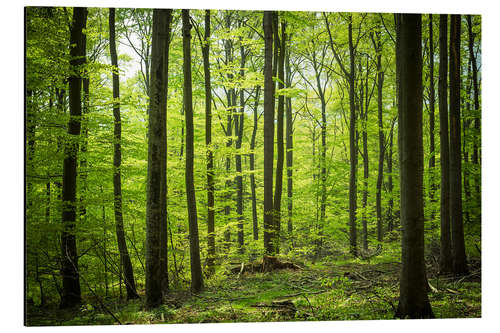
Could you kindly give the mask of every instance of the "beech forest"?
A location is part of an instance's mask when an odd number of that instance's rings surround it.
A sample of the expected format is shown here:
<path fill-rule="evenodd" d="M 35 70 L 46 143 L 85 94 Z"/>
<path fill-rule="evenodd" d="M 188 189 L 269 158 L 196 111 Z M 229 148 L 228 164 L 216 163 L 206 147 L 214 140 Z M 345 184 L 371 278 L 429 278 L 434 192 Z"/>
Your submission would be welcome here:
<path fill-rule="evenodd" d="M 56 7 L 25 7 L 24 210 L 25 237 L 24 326 L 301 321 L 456 318 L 481 318 L 481 15 L 416 14 L 175 9 Z"/>

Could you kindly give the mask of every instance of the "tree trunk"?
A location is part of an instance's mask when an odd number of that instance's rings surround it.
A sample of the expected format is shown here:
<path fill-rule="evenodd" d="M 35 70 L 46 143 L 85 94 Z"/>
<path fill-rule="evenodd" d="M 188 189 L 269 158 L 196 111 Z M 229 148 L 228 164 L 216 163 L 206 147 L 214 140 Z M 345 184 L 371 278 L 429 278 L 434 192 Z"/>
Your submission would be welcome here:
<path fill-rule="evenodd" d="M 207 174 L 207 241 L 208 245 L 207 256 L 207 266 L 209 275 L 213 275 L 215 271 L 215 261 L 216 257 L 215 240 L 215 225 L 214 194 L 215 190 L 214 181 L 214 172 L 213 153 L 211 145 L 212 143 L 212 119 L 211 106 L 212 100 L 209 51 L 211 29 L 210 18 L 210 10 L 205 10 L 205 32 L 204 41 L 202 44 L 202 48 L 205 89 L 205 136 L 206 152 Z"/>
<path fill-rule="evenodd" d="M 381 60 L 382 56 L 382 49 L 380 27 L 375 33 L 374 45 L 377 53 L 377 109 L 378 113 L 379 155 L 376 191 L 376 205 L 377 227 L 377 239 L 380 243 L 383 238 L 383 230 L 382 207 L 381 200 L 382 202 L 382 185 L 384 177 L 383 173 L 384 167 L 385 144 L 384 140 L 383 117 L 383 89 L 384 73 L 382 70 Z"/>
<path fill-rule="evenodd" d="M 240 102 L 240 110 L 239 114 L 235 115 L 235 131 L 237 136 L 236 145 L 235 143 L 236 149 L 235 163 L 236 171 L 237 198 L 238 242 L 238 249 L 240 253 L 244 253 L 244 232 L 243 199 L 243 179 L 242 172 L 241 151 L 241 147 L 243 135 L 244 123 L 244 110 L 245 106 L 244 89 L 240 88 L 239 92 Z M 241 42 L 242 38 L 240 36 L 240 80 L 244 80 L 244 71 L 246 59 L 245 56 L 245 49 Z"/>
<path fill-rule="evenodd" d="M 448 15 L 440 14 L 440 26 L 439 47 L 440 51 L 439 74 L 438 92 L 440 125 L 440 139 L 441 173 L 441 192 L 440 199 L 441 209 L 440 256 L 439 269 L 441 273 L 447 273 L 452 271 L 452 264 L 450 230 L 450 176 L 449 143 L 448 116 L 447 84 L 448 62 L 447 24 L 448 19 Z"/>
<path fill-rule="evenodd" d="M 226 157 L 226 173 L 225 192 L 226 190 L 224 211 L 227 225 L 224 232 L 225 246 L 227 252 L 229 253 L 231 237 L 231 229 L 230 225 L 231 221 L 230 217 L 231 209 L 231 200 L 233 188 L 232 187 L 232 182 L 229 176 L 231 165 L 231 158 L 229 154 Z M 233 126 L 233 112 L 236 102 L 235 90 L 234 87 L 226 91 L 228 115 L 227 116 L 226 139 L 226 145 L 227 151 L 231 147 L 233 142 L 232 138 Z M 225 50 L 225 59 L 226 63 L 232 63 L 233 59 L 233 47 L 231 39 L 227 39 L 224 44 Z M 226 28 L 229 32 L 231 28 L 231 17 L 227 13 L 226 18 Z M 228 82 L 233 82 L 233 74 L 229 71 L 227 75 Z M 238 129 L 234 128 L 235 132 Z"/>
<path fill-rule="evenodd" d="M 153 9 L 152 49 L 151 57 L 150 94 L 148 140 L 148 161 L 147 184 L 146 231 L 146 308 L 150 309 L 159 306 L 162 300 L 161 241 L 161 234 L 163 218 L 162 201 L 162 182 L 165 172 L 164 165 L 162 161 L 166 136 L 164 132 L 163 115 L 166 109 L 166 63 L 165 59 L 167 47 L 167 30 L 168 10 L 162 9 Z"/>
<path fill-rule="evenodd" d="M 434 135 L 435 129 L 435 100 L 434 77 L 434 51 L 432 14 L 429 14 L 429 69 L 430 73 L 429 78 L 429 136 L 430 140 L 429 155 L 430 153 L 429 166 L 430 182 L 429 195 L 431 203 L 431 220 L 434 221 L 434 202 L 436 202 L 435 194 L 436 190 L 435 177 L 435 139 Z M 431 225 L 434 225 L 433 221 Z"/>
<path fill-rule="evenodd" d="M 350 251 L 352 255 L 357 256 L 357 238 L 356 221 L 357 199 L 357 179 L 356 175 L 357 169 L 357 156 L 356 133 L 356 121 L 355 98 L 355 57 L 352 36 L 352 16 L 348 26 L 349 54 L 350 63 L 349 80 L 349 91 L 350 113 L 350 126 L 349 131 L 350 153 L 350 171 L 349 194 L 349 225 L 350 247 Z"/>
<path fill-rule="evenodd" d="M 189 226 L 190 253 L 191 271 L 191 289 L 195 292 L 199 292 L 203 287 L 203 280 L 201 268 L 198 230 L 193 168 L 194 160 L 194 130 L 193 117 L 192 94 L 191 61 L 191 46 L 190 42 L 191 38 L 191 28 L 189 10 L 182 9 L 183 37 L 183 59 L 184 91 L 185 120 L 186 132 L 186 169 L 185 176 Z"/>
<path fill-rule="evenodd" d="M 467 14 L 468 30 L 468 37 L 469 56 L 472 66 L 472 81 L 474 93 L 474 108 L 475 112 L 474 121 L 474 128 L 476 133 L 473 138 L 473 150 L 471 158 L 472 163 L 479 169 L 475 178 L 475 182 L 476 202 L 481 202 L 481 173 L 479 172 L 480 168 L 480 145 L 481 147 L 480 136 L 481 110 L 479 100 L 479 96 L 478 71 L 476 59 L 474 52 L 474 34 L 472 30 L 472 16 Z M 481 216 L 481 210 L 479 205 L 478 215 L 480 224 Z"/>
<path fill-rule="evenodd" d="M 121 265 L 123 266 L 124 278 L 127 294 L 127 299 L 139 298 L 136 291 L 133 269 L 126 243 L 123 220 L 122 203 L 121 176 L 121 127 L 119 75 L 115 36 L 115 8 L 109 8 L 109 29 L 110 49 L 111 63 L 113 67 L 112 82 L 113 80 L 113 105 L 114 127 L 113 140 L 114 144 L 113 167 L 114 206 L 115 223 L 117 240 L 120 256 Z"/>
<path fill-rule="evenodd" d="M 286 109 L 286 157 L 287 179 L 287 199 L 288 221 L 287 225 L 288 237 L 290 247 L 294 244 L 293 229 L 293 129 L 292 108 L 291 97 L 286 97 L 285 103 Z M 287 88 L 291 88 L 291 80 L 290 57 L 290 51 L 286 52 L 286 84 Z"/>
<path fill-rule="evenodd" d="M 166 121 L 167 117 L 167 101 L 165 98 L 165 104 L 161 113 L 162 119 L 162 132 L 163 134 L 161 150 L 161 169 L 162 167 L 161 178 L 160 197 L 161 223 L 160 246 L 160 268 L 162 291 L 163 295 L 167 293 L 169 288 L 168 269 L 168 221 L 167 198 L 168 193 L 167 180 L 167 125 Z M 168 96 L 168 77 L 169 51 L 171 31 L 172 13 L 172 9 L 167 9 L 166 12 L 167 19 L 166 34 L 166 41 L 163 71 L 164 69 L 164 93 L 167 98 Z"/>
<path fill-rule="evenodd" d="M 399 302 L 395 316 L 401 318 L 433 318 L 433 313 L 427 295 L 427 285 L 424 256 L 424 218 L 423 185 L 423 146 L 422 123 L 422 107 L 423 103 L 422 72 L 421 19 L 421 14 L 400 14 L 400 48 L 396 56 L 400 56 L 400 104 L 402 109 L 400 115 L 402 159 L 401 168 L 401 223 L 403 228 L 402 243 L 402 267 L 400 281 L 400 293 Z"/>
<path fill-rule="evenodd" d="M 387 186 L 389 199 L 388 206 L 387 214 L 388 224 L 388 232 L 393 231 L 394 225 L 393 213 L 394 209 L 393 210 L 394 205 L 393 192 L 393 174 L 392 176 L 393 169 L 392 165 L 393 161 L 393 140 L 394 134 L 392 127 L 389 136 L 389 150 L 386 158 L 387 160 L 387 171 L 388 175 Z"/>
<path fill-rule="evenodd" d="M 83 30 L 86 26 L 87 10 L 85 7 L 75 7 L 73 10 L 73 16 L 70 37 L 70 65 L 73 73 L 69 76 L 69 99 L 70 119 L 68 125 L 68 140 L 65 146 L 63 169 L 62 200 L 62 216 L 63 230 L 61 234 L 61 248 L 62 252 L 61 273 L 63 281 L 63 288 L 60 308 L 68 308 L 79 304 L 81 300 L 81 293 L 79 280 L 78 261 L 75 230 L 76 214 L 76 191 L 78 140 L 80 136 L 82 107 L 81 102 L 81 95 L 82 81 L 80 72 L 86 51 L 86 46 L 84 42 Z"/>
<path fill-rule="evenodd" d="M 276 253 L 279 253 L 280 242 L 281 218 L 281 203 L 283 183 L 284 146 L 284 97 L 281 93 L 278 98 L 277 119 L 277 154 L 276 173 L 274 199 L 273 209 L 274 211 L 275 245 Z M 278 77 L 278 89 L 284 89 L 284 70 L 285 48 L 285 34 L 286 24 L 281 18 L 281 40 L 278 40 L 279 47 L 279 51 L 277 67 Z M 275 35 L 278 39 L 278 32 L 276 31 Z"/>
<path fill-rule="evenodd" d="M 253 126 L 252 135 L 250 143 L 250 181 L 251 193 L 252 209 L 253 231 L 253 236 L 254 240 L 258 240 L 258 227 L 257 208 L 256 197 L 255 170 L 255 142 L 257 130 L 258 122 L 258 108 L 261 86 L 259 85 L 256 89 L 256 94 L 254 107 L 253 114 Z"/>
<path fill-rule="evenodd" d="M 264 229 L 264 245 L 265 257 L 275 254 L 273 243 L 274 236 L 273 219 L 273 172 L 274 150 L 274 98 L 272 62 L 273 62 L 273 42 L 272 23 L 274 12 L 270 11 L 265 11 L 263 17 L 263 24 L 265 48 L 264 67 L 264 213 L 263 217 Z"/>
<path fill-rule="evenodd" d="M 462 201 L 461 162 L 461 151 L 460 96 L 460 40 L 461 22 L 460 15 L 451 15 L 450 26 L 450 70 L 449 74 L 450 86 L 450 112 L 449 116 L 450 132 L 450 202 L 452 254 L 453 260 L 453 272 L 456 274 L 465 274 L 468 272 L 466 261 L 462 214 Z"/>

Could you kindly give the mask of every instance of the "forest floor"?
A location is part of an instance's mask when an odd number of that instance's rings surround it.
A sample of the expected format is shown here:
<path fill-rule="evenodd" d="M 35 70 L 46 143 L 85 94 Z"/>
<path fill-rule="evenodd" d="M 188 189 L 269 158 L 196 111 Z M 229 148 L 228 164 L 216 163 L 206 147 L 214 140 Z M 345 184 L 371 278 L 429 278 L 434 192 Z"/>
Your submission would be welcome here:
<path fill-rule="evenodd" d="M 95 325 L 118 324 L 117 320 L 122 324 L 189 323 L 300 321 L 362 320 L 393 319 L 395 308 L 398 304 L 400 263 L 376 257 L 369 262 L 357 259 L 340 262 L 330 262 L 326 260 L 308 264 L 301 269 L 286 269 L 263 273 L 253 273 L 229 274 L 219 278 L 209 280 L 203 292 L 196 295 L 186 291 L 172 291 L 162 306 L 152 311 L 144 311 L 142 300 L 120 301 L 116 298 L 106 300 L 104 304 L 108 311 L 96 301 L 86 300 L 79 309 L 69 310 L 59 310 L 56 306 L 44 308 L 29 306 L 27 310 L 27 326 L 84 325 Z M 459 277 L 437 275 L 435 264 L 428 262 L 429 298 L 436 318 L 481 318 L 481 273 L 479 260 L 470 263 L 470 275 Z"/>

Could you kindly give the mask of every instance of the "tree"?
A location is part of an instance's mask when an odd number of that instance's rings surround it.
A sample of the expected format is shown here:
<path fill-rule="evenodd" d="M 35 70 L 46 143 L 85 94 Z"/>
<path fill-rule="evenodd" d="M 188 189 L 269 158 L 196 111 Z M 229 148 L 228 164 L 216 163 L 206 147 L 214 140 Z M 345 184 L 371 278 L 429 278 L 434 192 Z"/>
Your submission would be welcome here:
<path fill-rule="evenodd" d="M 372 42 L 376 51 L 377 67 L 377 104 L 379 147 L 379 155 L 377 179 L 376 190 L 376 205 L 377 227 L 377 239 L 379 242 L 383 240 L 382 215 L 382 184 L 384 177 L 383 173 L 384 165 L 385 145 L 383 123 L 383 85 L 385 72 L 382 69 L 382 48 L 380 27 L 375 32 L 375 39 L 371 34 Z"/>
<path fill-rule="evenodd" d="M 284 145 L 284 97 L 281 92 L 278 97 L 277 118 L 276 126 L 277 148 L 276 176 L 275 181 L 273 211 L 275 234 L 275 248 L 277 252 L 279 252 L 281 220 L 281 203 L 283 184 Z M 275 36 L 279 51 L 278 60 L 277 62 L 278 86 L 279 90 L 284 88 L 284 69 L 285 53 L 286 37 L 285 33 L 286 29 L 286 23 L 281 16 L 281 39 L 279 39 L 278 31 L 275 31 Z"/>
<path fill-rule="evenodd" d="M 121 266 L 123 266 L 124 276 L 127 294 L 127 299 L 139 298 L 136 291 L 133 269 L 126 243 L 123 219 L 122 206 L 121 171 L 121 137 L 122 131 L 120 109 L 120 91 L 118 65 L 115 36 L 115 8 L 109 8 L 109 27 L 111 63 L 113 67 L 113 101 L 114 131 L 113 135 L 114 139 L 113 176 L 114 199 L 115 224 L 117 241 L 119 249 Z"/>
<path fill-rule="evenodd" d="M 430 186 L 429 193 L 430 191 L 430 198 L 431 202 L 435 202 L 435 196 L 436 186 L 434 180 L 435 156 L 435 140 L 434 136 L 435 120 L 435 100 L 434 77 L 434 48 L 433 29 L 432 14 L 429 14 L 429 140 L 429 152 L 430 156 L 429 163 L 429 169 L 431 177 Z M 434 212 L 432 212 L 431 216 L 434 217 Z"/>
<path fill-rule="evenodd" d="M 449 65 L 450 97 L 450 111 L 449 115 L 450 133 L 450 203 L 452 258 L 453 256 L 453 272 L 456 274 L 465 274 L 468 272 L 466 261 L 462 213 L 461 151 L 460 99 L 460 44 L 461 22 L 460 15 L 451 15 L 450 22 L 450 61 Z"/>
<path fill-rule="evenodd" d="M 275 255 L 274 241 L 273 212 L 273 172 L 274 150 L 274 97 L 272 73 L 273 45 L 272 21 L 275 13 L 270 11 L 264 11 L 263 20 L 264 39 L 265 43 L 264 70 L 264 214 L 263 218 L 264 228 L 264 244 L 265 256 Z"/>
<path fill-rule="evenodd" d="M 440 54 L 438 92 L 439 106 L 440 128 L 441 183 L 440 196 L 441 211 L 440 230 L 440 260 L 439 265 L 441 274 L 451 272 L 452 268 L 451 243 L 450 236 L 450 186 L 449 143 L 448 114 L 447 77 L 448 69 L 447 32 L 448 16 L 444 14 L 440 14 L 440 21 L 439 50 Z"/>
<path fill-rule="evenodd" d="M 353 36 L 352 32 L 353 28 L 353 17 L 351 13 L 348 18 L 348 33 L 349 55 L 349 70 L 344 66 L 335 48 L 326 13 L 323 13 L 329 37 L 330 44 L 336 60 L 345 76 L 348 80 L 349 92 L 349 108 L 350 112 L 349 129 L 350 165 L 349 192 L 349 229 L 350 251 L 352 255 L 357 256 L 357 233 L 356 222 L 357 200 L 357 154 L 356 123 L 355 88 L 355 52 L 359 39 L 353 43 Z"/>
<path fill-rule="evenodd" d="M 162 279 L 160 258 L 162 219 L 161 198 L 161 185 L 164 171 L 162 161 L 162 151 L 165 138 L 162 113 L 166 111 L 166 75 L 165 60 L 167 45 L 167 9 L 154 9 L 153 14 L 153 27 L 151 63 L 149 116 L 148 139 L 148 162 L 147 185 L 146 228 L 146 308 L 154 308 L 160 305 L 162 300 Z"/>
<path fill-rule="evenodd" d="M 191 287 L 193 291 L 198 292 L 203 288 L 203 280 L 201 268 L 198 230 L 196 204 L 194 181 L 193 177 L 194 143 L 193 109 L 192 100 L 191 56 L 191 27 L 189 10 L 183 9 L 182 12 L 183 52 L 184 96 L 185 121 L 186 131 L 186 170 L 185 175 L 186 191 L 188 210 L 190 249 L 191 275 Z"/>
<path fill-rule="evenodd" d="M 395 316 L 401 318 L 433 318 L 433 313 L 427 295 L 427 285 L 424 256 L 424 221 L 423 198 L 423 167 L 422 112 L 423 97 L 422 76 L 421 16 L 420 14 L 400 14 L 399 47 L 397 55 L 400 66 L 399 92 L 401 97 L 400 104 L 401 108 L 399 121 L 401 137 L 401 204 L 402 244 L 402 266 L 400 280 L 400 293 L 399 302 Z"/>
<path fill-rule="evenodd" d="M 215 270 L 215 258 L 216 254 L 215 245 L 215 219 L 214 196 L 215 187 L 214 184 L 214 163 L 212 141 L 212 113 L 211 111 L 212 99 L 209 50 L 210 50 L 210 36 L 211 32 L 210 27 L 210 10 L 205 10 L 205 31 L 203 43 L 200 39 L 202 46 L 203 61 L 205 92 L 205 142 L 207 151 L 206 154 L 207 176 L 207 239 L 208 245 L 207 264 L 209 274 L 213 274 Z"/>
<path fill-rule="evenodd" d="M 61 249 L 62 253 L 61 262 L 61 271 L 63 286 L 60 308 L 70 308 L 80 303 L 81 297 L 75 229 L 76 217 L 76 193 L 77 165 L 78 141 L 81 129 L 81 123 L 80 118 L 82 114 L 81 94 L 82 84 L 81 72 L 86 50 L 86 46 L 84 40 L 83 30 L 86 26 L 87 10 L 85 7 L 74 7 L 70 36 L 70 64 L 72 72 L 68 79 L 69 87 L 69 104 L 70 118 L 68 124 L 68 138 L 65 145 L 64 154 L 62 189 L 62 216 L 63 230 L 61 234 Z"/>

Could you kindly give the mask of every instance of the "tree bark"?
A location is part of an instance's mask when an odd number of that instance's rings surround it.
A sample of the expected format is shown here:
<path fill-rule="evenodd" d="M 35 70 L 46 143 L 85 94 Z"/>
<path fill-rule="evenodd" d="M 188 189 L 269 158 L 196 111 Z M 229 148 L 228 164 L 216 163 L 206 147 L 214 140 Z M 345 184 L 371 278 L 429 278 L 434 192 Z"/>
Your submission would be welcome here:
<path fill-rule="evenodd" d="M 439 269 L 441 273 L 447 273 L 452 271 L 452 264 L 450 230 L 450 167 L 448 117 L 448 101 L 447 96 L 448 82 L 447 78 L 448 68 L 448 52 L 447 33 L 448 15 L 440 14 L 440 26 L 439 47 L 440 51 L 439 74 L 438 91 L 440 126 L 440 140 L 441 178 L 440 203 L 441 207 L 440 234 L 440 256 Z"/>
<path fill-rule="evenodd" d="M 422 81 L 421 14 L 400 14 L 400 48 L 397 56 L 400 56 L 400 83 L 401 110 L 400 114 L 401 138 L 401 212 L 403 232 L 402 237 L 402 265 L 400 281 L 400 293 L 399 302 L 395 316 L 401 318 L 433 318 L 433 313 L 427 295 L 427 285 L 424 255 L 424 218 L 423 185 L 423 146 L 422 123 L 423 90 Z"/>
<path fill-rule="evenodd" d="M 162 202 L 162 179 L 164 175 L 164 166 L 162 162 L 165 136 L 163 122 L 163 114 L 166 109 L 166 76 L 165 59 L 167 44 L 167 21 L 168 11 L 164 9 L 153 9 L 153 21 L 150 86 L 150 93 L 148 137 L 148 161 L 147 184 L 146 231 L 146 308 L 150 309 L 160 306 L 162 299 L 161 244 L 161 233 L 163 217 Z"/>
<path fill-rule="evenodd" d="M 250 181 L 251 193 L 252 209 L 253 231 L 253 236 L 254 240 L 258 240 L 258 227 L 257 208 L 256 197 L 255 170 L 255 142 L 258 124 L 258 108 L 261 86 L 259 85 L 256 89 L 256 94 L 254 107 L 253 112 L 253 126 L 252 135 L 250 143 Z"/>
<path fill-rule="evenodd" d="M 163 91 L 165 95 L 165 100 L 163 108 L 161 112 L 161 124 L 163 137 L 162 140 L 162 145 L 160 146 L 161 162 L 161 174 L 160 197 L 161 224 L 160 245 L 160 270 L 162 291 L 163 295 L 167 293 L 169 288 L 168 269 L 168 222 L 167 199 L 168 192 L 167 183 L 167 125 L 166 121 L 167 117 L 168 78 L 169 52 L 172 16 L 172 9 L 166 9 L 166 28 L 165 32 L 166 36 L 166 42 L 164 57 L 163 56 L 164 86 Z"/>
<path fill-rule="evenodd" d="M 214 194 L 215 190 L 214 179 L 214 168 L 212 144 L 212 119 L 211 106 L 212 100 L 211 83 L 210 62 L 209 53 L 211 29 L 210 17 L 210 10 L 205 10 L 205 31 L 204 40 L 202 44 L 202 49 L 205 87 L 205 135 L 206 153 L 207 175 L 207 241 L 208 245 L 207 262 L 208 274 L 213 275 L 215 271 L 215 261 L 216 257 L 215 240 L 215 219 Z"/>
<path fill-rule="evenodd" d="M 384 73 L 382 70 L 381 60 L 382 56 L 382 49 L 380 27 L 375 33 L 375 37 L 374 44 L 377 56 L 377 101 L 378 129 L 379 155 L 377 179 L 376 190 L 376 205 L 377 227 L 377 239 L 380 243 L 383 238 L 383 229 L 382 206 L 381 202 L 382 200 L 382 185 L 384 177 L 383 173 L 384 167 L 385 143 L 383 124 L 383 91 Z"/>
<path fill-rule="evenodd" d="M 430 154 L 429 165 L 430 182 L 429 195 L 431 203 L 434 203 L 436 200 L 435 196 L 436 188 L 435 179 L 434 181 L 435 173 L 435 138 L 434 134 L 435 130 L 435 100 L 434 77 L 434 53 L 433 30 L 433 23 L 432 21 L 433 15 L 429 13 L 429 72 L 430 70 L 429 79 L 429 136 L 430 140 L 429 153 Z M 434 220 L 434 204 L 431 207 L 431 220 Z"/>
<path fill-rule="evenodd" d="M 456 274 L 465 274 L 468 272 L 466 261 L 462 214 L 462 197 L 461 166 L 461 151 L 460 96 L 460 42 L 461 20 L 460 15 L 451 15 L 450 26 L 450 69 L 449 73 L 450 87 L 450 112 L 449 116 L 450 132 L 450 202 L 452 254 L 453 260 L 453 272 Z"/>
<path fill-rule="evenodd" d="M 189 226 L 190 253 L 191 271 L 191 289 L 195 292 L 199 292 L 203 287 L 203 280 L 201 268 L 198 230 L 193 168 L 194 160 L 194 130 L 193 117 L 192 94 L 191 61 L 191 34 L 190 32 L 191 28 L 189 10 L 183 8 L 182 12 L 183 34 L 183 59 L 184 91 L 185 120 L 186 132 L 186 169 L 185 176 Z"/>
<path fill-rule="evenodd" d="M 81 90 L 82 86 L 81 69 L 86 51 L 86 46 L 84 42 L 83 30 L 86 26 L 87 10 L 85 7 L 75 7 L 73 10 L 73 16 L 70 34 L 70 57 L 71 55 L 70 65 L 73 73 L 69 76 L 69 101 L 70 119 L 68 125 L 68 140 L 65 146 L 63 168 L 62 201 L 62 216 L 63 230 L 61 234 L 61 248 L 62 252 L 61 271 L 63 286 L 60 308 L 69 308 L 79 304 L 81 301 L 81 292 L 79 280 L 78 260 L 75 229 L 76 217 L 76 190 L 78 142 L 80 136 L 82 107 L 81 102 Z"/>
<path fill-rule="evenodd" d="M 113 168 L 114 204 L 115 223 L 117 240 L 120 256 L 120 262 L 123 267 L 125 286 L 126 284 L 127 299 L 139 298 L 136 291 L 133 269 L 126 243 L 123 220 L 122 203 L 121 176 L 121 132 L 120 95 L 118 64 L 115 37 L 115 8 L 109 8 L 109 28 L 110 50 L 111 63 L 113 67 L 112 82 L 113 80 L 113 105 L 114 127 L 113 139 L 114 143 Z"/>
<path fill-rule="evenodd" d="M 274 96 L 272 62 L 273 64 L 273 41 L 272 22 L 274 13 L 270 11 L 265 11 L 263 17 L 263 24 L 265 48 L 264 67 L 264 213 L 263 217 L 264 229 L 264 251 L 267 256 L 275 254 L 273 243 L 274 236 L 273 217 L 273 172 L 274 150 Z"/>
<path fill-rule="evenodd" d="M 350 113 L 349 137 L 350 147 L 350 170 L 349 193 L 349 225 L 350 251 L 352 255 L 357 256 L 357 238 L 356 221 L 357 199 L 357 155 L 356 132 L 356 120 L 355 97 L 355 51 L 352 38 L 352 16 L 348 25 L 349 55 L 350 63 L 349 78 L 349 91 Z"/>
<path fill-rule="evenodd" d="M 286 157 L 287 179 L 287 200 L 288 220 L 287 227 L 289 244 L 291 247 L 294 243 L 293 228 L 293 129 L 292 108 L 291 97 L 286 97 L 285 103 L 286 109 Z M 291 80 L 290 57 L 290 49 L 286 54 L 286 61 L 285 65 L 286 69 L 286 85 L 289 89 L 291 86 Z"/>
<path fill-rule="evenodd" d="M 480 135 L 481 111 L 479 97 L 478 71 L 476 59 L 474 52 L 474 34 L 472 29 L 473 21 L 471 15 L 467 15 L 468 29 L 468 37 L 469 56 L 472 66 L 472 81 L 474 93 L 474 108 L 475 112 L 474 121 L 474 128 L 476 133 L 473 138 L 473 150 L 471 158 L 472 163 L 476 165 L 476 168 L 480 169 L 480 148 L 481 144 L 480 139 Z M 480 203 L 481 201 L 481 173 L 477 171 L 475 179 L 475 183 L 476 201 Z M 481 218 L 481 210 L 479 206 L 479 222 Z"/>
<path fill-rule="evenodd" d="M 283 183 L 284 148 L 284 97 L 281 93 L 278 97 L 277 120 L 277 128 L 276 132 L 277 138 L 277 154 L 276 173 L 274 199 L 273 208 L 274 212 L 275 241 L 275 249 L 278 254 L 280 246 L 281 222 L 281 203 Z M 285 48 L 285 34 L 286 24 L 281 18 L 281 40 L 278 40 L 279 47 L 279 51 L 277 67 L 278 77 L 278 89 L 284 89 L 284 70 Z M 275 36 L 278 37 L 278 32 L 276 31 Z"/>
<path fill-rule="evenodd" d="M 240 87 L 239 91 L 240 103 L 240 110 L 239 114 L 235 114 L 235 130 L 237 137 L 235 145 L 236 149 L 235 163 L 236 171 L 237 199 L 238 243 L 238 249 L 240 253 L 244 253 L 244 227 L 243 204 L 243 179 L 242 172 L 241 151 L 241 147 L 243 135 L 244 123 L 244 110 L 245 106 L 244 89 Z M 244 45 L 241 43 L 242 39 L 240 36 L 240 80 L 244 80 L 244 71 L 246 59 Z"/>

